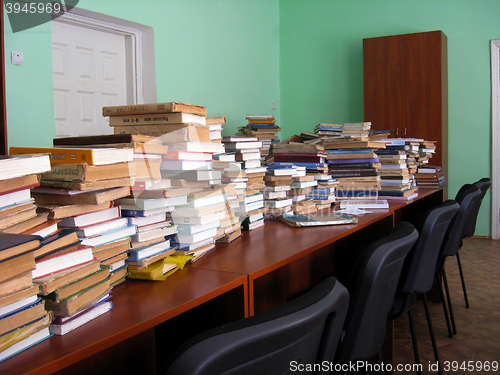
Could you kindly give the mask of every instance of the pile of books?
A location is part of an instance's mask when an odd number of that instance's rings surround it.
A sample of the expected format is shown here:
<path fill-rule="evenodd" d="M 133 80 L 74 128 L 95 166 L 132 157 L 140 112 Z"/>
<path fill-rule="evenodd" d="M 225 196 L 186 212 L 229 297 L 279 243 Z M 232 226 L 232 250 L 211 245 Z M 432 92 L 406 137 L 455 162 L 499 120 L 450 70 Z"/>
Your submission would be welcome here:
<path fill-rule="evenodd" d="M 46 152 L 51 154 L 51 171 L 41 175 L 40 186 L 31 190 L 39 211 L 47 212 L 50 220 L 59 220 L 56 226 L 60 229 L 71 229 L 75 230 L 81 244 L 90 246 L 103 264 L 110 266 L 112 287 L 124 281 L 127 273 L 125 263 L 128 247 L 116 241 L 127 240 L 136 233 L 136 227 L 128 224 L 127 220 L 121 217 L 119 208 L 113 207 L 115 200 L 129 195 L 134 176 L 134 171 L 130 164 L 133 160 L 133 148 L 109 147 L 105 144 L 85 145 L 86 137 L 73 137 L 53 141 L 62 143 L 59 147 L 47 148 L 31 148 L 11 147 L 11 153 Z M 109 257 L 103 258 L 106 253 Z"/>
<path fill-rule="evenodd" d="M 293 201 L 292 205 L 293 213 L 296 215 L 315 213 L 318 209 L 318 205 L 322 206 L 325 202 L 318 203 L 318 200 L 314 200 L 313 188 L 318 187 L 318 182 L 315 178 L 315 176 L 309 175 L 297 175 L 292 177 L 293 183 L 289 192 L 288 195 Z"/>
<path fill-rule="evenodd" d="M 381 166 L 379 172 L 381 179 L 381 188 L 379 192 L 380 197 L 395 199 L 412 199 L 417 193 L 417 189 L 414 178 L 414 172 L 413 167 L 408 163 L 413 154 L 405 150 L 406 146 L 401 140 L 387 138 L 386 149 L 379 149 L 376 152 L 380 160 Z"/>
<path fill-rule="evenodd" d="M 342 127 L 342 135 L 345 136 L 368 138 L 370 133 L 371 127 L 371 122 L 356 122 L 354 123 L 344 123 Z"/>
<path fill-rule="evenodd" d="M 50 170 L 50 158 L 48 154 L 41 155 L 0 156 L 0 267 L 1 271 L 0 276 L 0 362 L 51 336 L 48 328 L 52 318 L 46 311 L 42 299 L 38 297 L 38 288 L 33 282 L 32 271 L 36 268 L 35 259 L 35 251 L 39 248 L 42 237 L 38 235 L 22 234 L 29 231 L 44 232 L 41 227 L 47 222 L 47 214 L 36 215 L 36 206 L 31 195 L 30 189 L 39 185 L 39 174 Z"/>
<path fill-rule="evenodd" d="M 282 129 L 276 125 L 274 116 L 270 115 L 247 115 L 246 118 L 248 123 L 245 127 L 240 127 L 237 135 L 244 136 L 259 138 L 257 139 L 263 143 L 260 150 L 263 161 L 269 153 L 272 144 L 280 141 L 277 135 L 277 133 Z"/>
<path fill-rule="evenodd" d="M 298 168 L 292 165 L 283 166 L 275 165 L 268 165 L 265 177 L 265 189 L 263 190 L 264 198 L 264 202 L 267 210 L 264 216 L 266 220 L 280 220 L 283 214 L 292 211 L 292 207 L 294 199 L 297 202 L 305 199 L 305 197 L 293 196 L 289 195 L 294 181 L 292 177 L 298 175 Z"/>
<path fill-rule="evenodd" d="M 32 228 L 42 224 L 47 221 L 47 214 L 37 214 L 36 210 L 37 208 L 31 195 L 31 188 L 39 186 L 39 174 L 45 172 L 50 171 L 50 160 L 49 155 L 33 154 L 35 155 L 18 155 L 0 156 L 0 232 L 11 233 L 22 233 Z"/>
<path fill-rule="evenodd" d="M 0 362 L 36 343 L 50 337 L 49 326 L 52 317 L 46 312 L 44 304 L 41 298 L 37 296 L 38 288 L 33 282 L 32 272 L 35 268 L 35 249 L 39 247 L 41 237 L 30 235 L 0 233 L 0 265 L 2 269 L 0 276 Z"/>
<path fill-rule="evenodd" d="M 223 116 L 219 117 L 214 117 L 206 118 L 206 124 L 208 127 L 209 131 L 209 135 L 211 142 L 217 143 L 221 143 L 222 139 L 222 134 L 223 126 L 226 122 L 226 118 Z"/>
<path fill-rule="evenodd" d="M 330 176 L 338 181 L 336 188 L 336 196 L 338 200 L 349 199 L 377 199 L 380 188 L 380 179 L 378 171 L 381 166 L 379 158 L 374 151 L 385 148 L 385 142 L 363 140 L 339 137 L 340 138 L 331 138 L 323 141 L 323 145 L 328 154 L 327 158 L 329 167 L 328 172 Z"/>
<path fill-rule="evenodd" d="M 444 176 L 444 172 L 441 166 L 426 164 L 426 165 L 418 168 L 415 175 L 416 181 L 418 188 L 429 188 L 436 189 L 441 188 L 446 186 L 446 181 Z"/>
<path fill-rule="evenodd" d="M 342 135 L 343 131 L 343 125 L 341 124 L 331 124 L 321 123 L 315 126 L 314 133 L 319 137 L 334 137 Z M 308 137 L 307 133 L 305 137 Z M 313 137 L 308 136 L 311 138 Z"/>
<path fill-rule="evenodd" d="M 224 181 L 228 183 L 238 184 L 240 188 L 245 187 L 244 194 L 237 207 L 235 207 L 235 212 L 241 222 L 243 230 L 251 230 L 264 225 L 263 216 L 265 209 L 264 200 L 264 196 L 261 190 L 265 188 L 264 177 L 267 168 L 261 165 L 261 152 L 262 142 L 256 137 L 227 136 L 222 139 L 227 152 L 233 153 L 234 159 L 233 166 L 225 172 L 225 177 Z"/>

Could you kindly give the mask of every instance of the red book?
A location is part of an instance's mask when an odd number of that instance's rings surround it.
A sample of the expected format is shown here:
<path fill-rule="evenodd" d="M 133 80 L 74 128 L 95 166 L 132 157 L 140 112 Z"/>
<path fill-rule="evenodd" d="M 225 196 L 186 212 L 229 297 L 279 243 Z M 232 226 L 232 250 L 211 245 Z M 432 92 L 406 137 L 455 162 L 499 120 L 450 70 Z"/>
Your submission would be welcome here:
<path fill-rule="evenodd" d="M 36 259 L 36 268 L 32 272 L 33 278 L 38 278 L 87 262 L 92 260 L 93 258 L 92 246 L 86 246 L 79 243 L 60 249 Z"/>

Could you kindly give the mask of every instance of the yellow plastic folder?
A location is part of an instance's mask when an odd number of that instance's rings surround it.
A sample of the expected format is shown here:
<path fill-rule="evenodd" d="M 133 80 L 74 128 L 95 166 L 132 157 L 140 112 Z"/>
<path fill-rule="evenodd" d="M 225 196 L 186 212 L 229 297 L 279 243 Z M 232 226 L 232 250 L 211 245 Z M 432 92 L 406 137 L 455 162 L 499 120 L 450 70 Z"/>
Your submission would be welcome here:
<path fill-rule="evenodd" d="M 175 272 L 179 269 L 182 269 L 187 262 L 194 256 L 191 255 L 172 255 L 152 264 L 145 268 L 138 270 L 130 270 L 128 277 L 132 279 L 150 280 L 157 281 L 162 281 Z"/>

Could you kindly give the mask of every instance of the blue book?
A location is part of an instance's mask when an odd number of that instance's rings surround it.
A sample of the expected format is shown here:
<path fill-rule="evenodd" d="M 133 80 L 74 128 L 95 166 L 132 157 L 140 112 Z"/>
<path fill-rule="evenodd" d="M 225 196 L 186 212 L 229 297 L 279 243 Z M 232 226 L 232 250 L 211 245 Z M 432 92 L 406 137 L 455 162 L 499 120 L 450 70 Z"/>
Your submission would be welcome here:
<path fill-rule="evenodd" d="M 323 125 L 319 125 L 314 129 L 321 131 L 341 131 L 343 130 L 343 126 L 331 126 Z"/>
<path fill-rule="evenodd" d="M 294 166 L 310 168 L 322 168 L 327 166 L 326 163 L 322 163 L 304 162 L 275 162 L 275 166 L 281 167 Z"/>
<path fill-rule="evenodd" d="M 278 129 L 279 127 L 273 123 L 253 123 L 249 124 L 252 129 Z"/>
<path fill-rule="evenodd" d="M 295 167 L 294 163 L 289 163 L 286 165 L 277 165 L 277 163 L 273 164 L 275 165 L 268 165 L 267 168 L 268 170 L 285 169 L 293 169 Z"/>
<path fill-rule="evenodd" d="M 337 149 L 327 150 L 329 155 L 330 153 L 331 155 L 340 154 L 349 154 L 366 153 L 370 153 L 374 152 L 374 149 L 369 148 L 365 148 L 359 149 L 360 148 L 353 149 L 355 148 L 351 149 Z"/>
<path fill-rule="evenodd" d="M 46 313 L 44 308 L 44 304 L 43 299 L 39 297 L 33 302 L 6 313 L 0 317 L 0 335 L 4 335 L 17 329 L 32 323 L 44 317 Z M 28 321 L 20 326 L 14 324 L 12 320 L 18 317 L 14 318 L 14 315 L 17 315 L 20 320 L 22 316 L 24 318 Z"/>
<path fill-rule="evenodd" d="M 137 261 L 159 254 L 168 250 L 171 248 L 170 240 L 168 240 L 152 245 L 148 246 L 138 249 L 130 249 L 130 253 L 128 261 Z"/>
<path fill-rule="evenodd" d="M 316 195 L 308 194 L 310 195 L 306 195 L 306 199 L 321 200 L 331 200 L 334 195 Z"/>

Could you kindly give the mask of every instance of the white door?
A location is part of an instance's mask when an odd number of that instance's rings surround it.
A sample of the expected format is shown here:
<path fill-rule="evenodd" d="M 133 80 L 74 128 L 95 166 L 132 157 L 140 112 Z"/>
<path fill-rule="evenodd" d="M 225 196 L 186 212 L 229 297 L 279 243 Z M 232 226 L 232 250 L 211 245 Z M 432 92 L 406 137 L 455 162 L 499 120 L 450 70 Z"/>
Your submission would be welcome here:
<path fill-rule="evenodd" d="M 56 137 L 67 136 L 109 134 L 113 132 L 106 119 L 102 116 L 102 106 L 127 105 L 127 89 L 134 89 L 127 87 L 126 46 L 125 36 L 95 28 L 86 27 L 55 20 L 52 24 L 52 54 Z"/>

